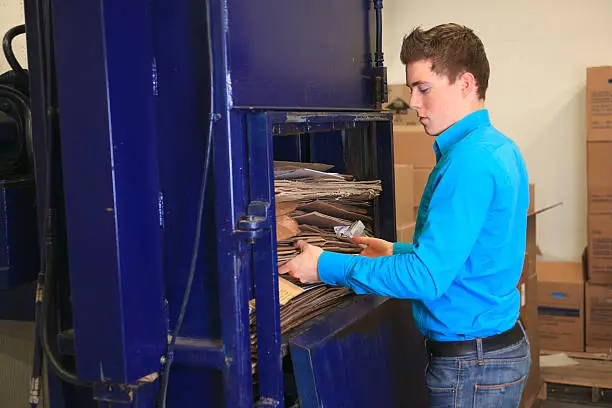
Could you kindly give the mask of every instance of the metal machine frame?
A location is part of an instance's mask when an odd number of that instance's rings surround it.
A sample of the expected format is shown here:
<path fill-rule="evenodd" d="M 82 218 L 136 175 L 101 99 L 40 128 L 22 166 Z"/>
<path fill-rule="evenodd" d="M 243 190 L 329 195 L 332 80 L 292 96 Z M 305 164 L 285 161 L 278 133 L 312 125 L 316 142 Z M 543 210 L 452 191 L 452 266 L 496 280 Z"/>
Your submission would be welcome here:
<path fill-rule="evenodd" d="M 93 407 L 94 399 L 114 406 L 153 407 L 169 360 L 172 364 L 167 397 L 169 407 L 189 407 L 201 400 L 205 407 L 284 407 L 289 383 L 296 383 L 302 406 L 341 406 L 356 401 L 364 405 L 401 406 L 402 400 L 426 407 L 422 338 L 413 324 L 408 302 L 364 296 L 286 336 L 281 336 L 277 286 L 273 161 L 279 155 L 300 155 L 300 146 L 285 151 L 274 143 L 288 135 L 319 135 L 309 140 L 311 151 L 339 166 L 346 165 L 346 141 L 361 140 L 362 149 L 348 158 L 356 176 L 381 178 L 384 190 L 375 209 L 376 233 L 384 239 L 395 240 L 392 122 L 390 114 L 377 111 L 385 81 L 381 55 L 370 52 L 370 21 L 380 17 L 381 2 L 347 0 L 342 4 L 320 0 L 295 3 L 273 0 L 264 3 L 190 0 L 184 2 L 95 0 L 54 1 L 50 10 L 31 0 L 26 5 L 37 164 L 37 182 L 47 180 L 54 185 L 51 201 L 57 206 L 57 292 L 51 293 L 57 317 L 50 326 L 59 361 L 92 388 L 68 383 L 49 371 L 50 408 Z M 362 361 L 369 369 L 335 391 L 328 378 L 342 378 L 314 365 L 327 361 L 350 366 Z M 336 23 L 346 48 L 320 47 L 326 32 L 303 37 L 300 30 L 313 27 L 311 18 Z M 251 371 L 248 302 L 253 296 L 257 299 L 258 387 L 254 389 Z M 203 176 L 209 173 L 203 200 L 203 233 L 192 259 L 193 237 L 197 235 L 198 195 Z M 210 170 L 205 172 L 208 128 L 213 128 Z M 376 393 L 365 394 L 364 383 L 375 376 Z M 260 17 L 283 22 L 271 29 L 257 21 Z M 171 348 L 167 345 L 183 315 L 184 323 Z M 271 87 L 257 78 L 280 78 L 285 71 L 287 76 Z M 287 352 L 293 360 L 293 377 L 287 377 Z M 303 56 L 283 47 L 295 43 L 301 47 Z M 55 164 L 51 178 L 45 171 L 50 158 Z M 38 183 L 39 194 L 44 198 L 48 183 Z M 38 23 L 51 14 L 52 28 Z M 316 68 L 304 65 L 311 58 L 318 58 Z M 49 114 L 56 105 L 62 109 L 59 117 Z M 277 35 L 284 31 L 293 43 Z M 190 277 L 190 262 L 198 273 Z M 295 80 L 295 89 L 285 88 Z"/>

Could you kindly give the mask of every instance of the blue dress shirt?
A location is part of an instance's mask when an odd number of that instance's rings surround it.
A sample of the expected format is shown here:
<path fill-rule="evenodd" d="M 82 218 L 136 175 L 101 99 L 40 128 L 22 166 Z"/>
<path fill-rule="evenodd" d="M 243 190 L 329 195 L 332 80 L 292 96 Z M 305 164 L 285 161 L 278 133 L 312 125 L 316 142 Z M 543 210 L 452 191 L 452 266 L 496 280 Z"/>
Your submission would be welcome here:
<path fill-rule="evenodd" d="M 413 299 L 413 314 L 418 327 L 427 338 L 439 341 L 463 340 L 489 336 L 508 330 L 515 324 L 519 314 L 520 296 L 517 286 L 523 266 L 526 243 L 526 230 L 529 199 L 528 177 L 525 163 L 515 143 L 494 128 L 490 122 L 488 111 L 483 109 L 467 115 L 438 136 L 434 144 L 437 162 L 430 175 L 420 203 L 414 235 L 413 244 L 394 244 L 394 255 L 376 258 L 324 252 L 318 260 L 319 279 L 328 284 L 347 286 L 359 295 L 369 293 L 398 298 Z"/>

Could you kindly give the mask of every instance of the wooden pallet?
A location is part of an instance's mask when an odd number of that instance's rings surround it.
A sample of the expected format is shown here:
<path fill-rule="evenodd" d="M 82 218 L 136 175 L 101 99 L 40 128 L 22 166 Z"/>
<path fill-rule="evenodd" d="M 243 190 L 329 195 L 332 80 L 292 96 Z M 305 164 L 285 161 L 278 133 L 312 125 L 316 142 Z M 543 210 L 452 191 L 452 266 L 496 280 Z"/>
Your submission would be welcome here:
<path fill-rule="evenodd" d="M 544 400 L 548 399 L 548 384 L 558 384 L 591 388 L 591 398 L 592 402 L 599 402 L 602 389 L 612 390 L 612 358 L 611 354 L 595 353 L 562 352 L 574 359 L 578 364 L 569 366 L 559 367 L 541 367 L 540 371 L 543 385 L 538 398 Z M 555 354 L 558 352 L 547 351 L 543 351 L 541 355 L 550 354 Z"/>

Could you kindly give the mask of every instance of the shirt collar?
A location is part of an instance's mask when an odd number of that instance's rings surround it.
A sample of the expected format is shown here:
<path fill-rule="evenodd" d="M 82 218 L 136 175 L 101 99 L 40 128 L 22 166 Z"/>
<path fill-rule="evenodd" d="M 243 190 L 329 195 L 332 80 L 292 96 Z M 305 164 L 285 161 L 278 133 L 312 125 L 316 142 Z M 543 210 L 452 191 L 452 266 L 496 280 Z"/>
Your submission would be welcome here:
<path fill-rule="evenodd" d="M 438 161 L 442 155 L 443 155 L 457 142 L 478 127 L 490 125 L 490 120 L 488 110 L 484 109 L 481 109 L 471 113 L 452 125 L 446 130 L 436 137 L 436 140 L 434 144 L 434 150 Z"/>

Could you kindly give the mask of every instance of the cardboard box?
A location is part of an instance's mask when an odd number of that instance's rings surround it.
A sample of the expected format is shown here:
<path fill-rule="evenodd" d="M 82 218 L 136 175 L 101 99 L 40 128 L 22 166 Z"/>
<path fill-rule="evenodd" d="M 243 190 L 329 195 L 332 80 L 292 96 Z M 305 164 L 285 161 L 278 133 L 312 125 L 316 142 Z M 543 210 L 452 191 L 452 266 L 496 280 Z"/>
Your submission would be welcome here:
<path fill-rule="evenodd" d="M 542 384 L 542 380 L 540 374 L 539 356 L 541 347 L 538 326 L 539 328 L 538 305 L 537 299 L 538 293 L 538 282 L 536 268 L 536 255 L 537 251 L 536 238 L 536 219 L 538 214 L 552 209 L 561 204 L 557 203 L 533 211 L 529 211 L 528 215 L 526 241 L 526 261 L 519 286 L 521 291 L 521 303 L 520 316 L 525 325 L 526 331 L 530 341 L 530 349 L 532 357 L 532 362 L 528 378 L 521 400 L 519 408 L 531 408 L 536 401 Z"/>
<path fill-rule="evenodd" d="M 539 356 L 540 346 L 538 328 L 537 297 L 537 290 L 538 286 L 536 268 L 536 212 L 530 212 L 528 217 L 526 254 L 523 270 L 519 284 L 519 288 L 521 295 L 521 300 L 520 317 L 524 324 L 530 343 L 530 350 L 532 356 Z M 531 408 L 536 400 L 542 384 L 540 374 L 539 358 L 532 357 L 532 362 L 519 407 L 522 408 Z"/>
<path fill-rule="evenodd" d="M 538 280 L 538 309 L 540 345 L 542 349 L 558 351 L 569 351 L 584 352 L 584 274 L 581 262 L 566 262 L 549 258 L 538 257 L 536 264 L 536 269 Z"/>
<path fill-rule="evenodd" d="M 398 229 L 414 222 L 413 212 L 414 192 L 414 170 L 412 165 L 402 164 L 395 164 L 394 168 L 395 174 L 395 199 L 396 221 L 396 228 Z"/>
<path fill-rule="evenodd" d="M 383 110 L 390 110 L 393 114 L 393 121 L 394 125 L 420 125 L 416 111 L 409 108 L 410 97 L 411 93 L 410 89 L 404 84 L 388 84 L 388 103 L 383 106 Z"/>
<path fill-rule="evenodd" d="M 434 167 L 436 161 L 433 146 L 435 139 L 425 133 L 421 125 L 413 126 L 394 126 L 393 130 L 394 138 L 394 164 L 408 164 L 417 167 Z"/>
<path fill-rule="evenodd" d="M 588 214 L 588 280 L 593 283 L 612 284 L 612 214 Z"/>
<path fill-rule="evenodd" d="M 612 67 L 608 66 L 592 67 L 587 69 L 587 140 L 607 140 L 612 141 Z"/>
<path fill-rule="evenodd" d="M 587 310 L 586 315 L 587 320 L 586 331 L 586 338 L 587 350 L 608 350 L 612 349 L 612 286 L 599 285 L 588 282 L 586 289 L 586 306 Z"/>
<path fill-rule="evenodd" d="M 612 176 L 612 159 L 612 142 L 595 142 L 589 141 L 587 144 L 587 174 L 588 196 L 588 213 L 593 214 L 612 213 Z"/>
<path fill-rule="evenodd" d="M 415 224 L 413 223 L 408 225 L 407 225 L 397 229 L 397 240 L 398 242 L 407 243 L 412 243 L 413 241 L 414 232 L 415 228 Z"/>

